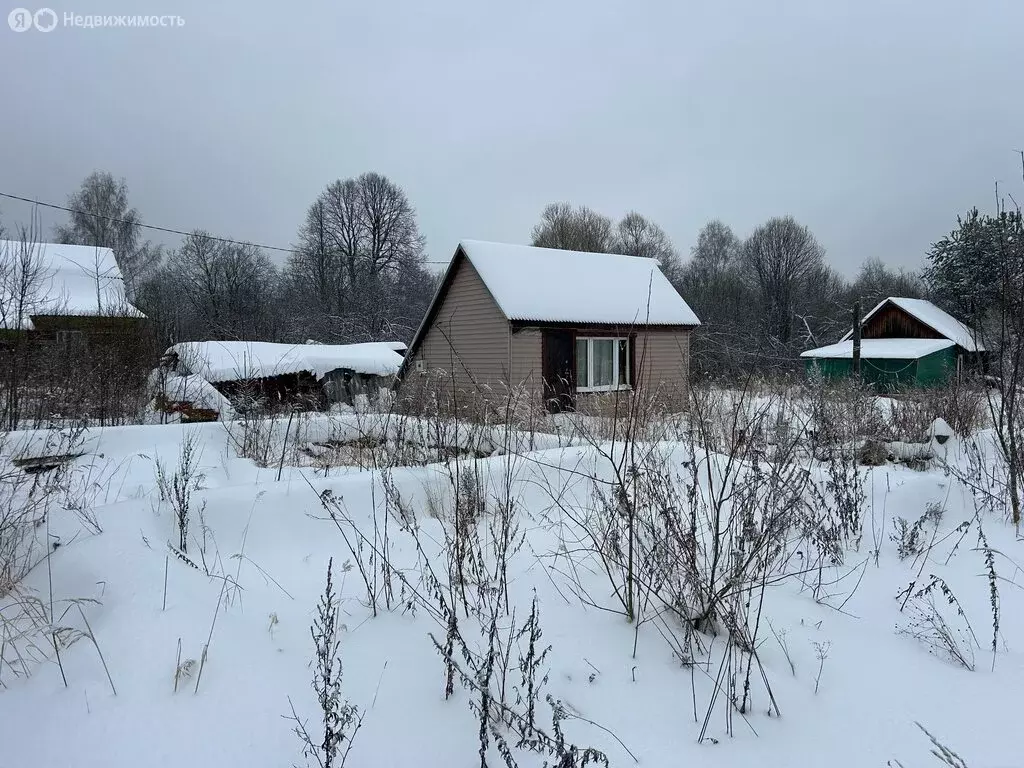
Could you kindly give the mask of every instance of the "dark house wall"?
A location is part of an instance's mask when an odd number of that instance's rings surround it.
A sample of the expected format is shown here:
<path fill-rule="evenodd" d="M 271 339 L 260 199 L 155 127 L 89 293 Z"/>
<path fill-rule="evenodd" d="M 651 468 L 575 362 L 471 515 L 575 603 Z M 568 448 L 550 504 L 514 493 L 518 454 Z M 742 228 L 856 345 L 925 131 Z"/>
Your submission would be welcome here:
<path fill-rule="evenodd" d="M 300 372 L 249 380 L 235 381 L 211 382 L 214 387 L 229 400 L 238 412 L 275 413 L 292 409 L 301 410 L 326 410 L 328 403 L 323 387 L 313 374 L 306 372 Z"/>
<path fill-rule="evenodd" d="M 87 316 L 33 316 L 33 330 L 5 330 L 0 333 L 0 408 L 6 426 L 37 426 L 51 419 L 88 418 L 101 424 L 115 424 L 134 417 L 145 398 L 145 382 L 158 357 L 149 322 L 143 318 Z"/>

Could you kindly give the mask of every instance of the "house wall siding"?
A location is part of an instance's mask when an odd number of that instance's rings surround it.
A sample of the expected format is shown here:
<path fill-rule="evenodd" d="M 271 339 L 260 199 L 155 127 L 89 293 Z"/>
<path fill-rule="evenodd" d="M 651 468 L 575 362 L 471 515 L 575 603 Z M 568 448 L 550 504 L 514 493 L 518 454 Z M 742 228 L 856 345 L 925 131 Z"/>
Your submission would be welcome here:
<path fill-rule="evenodd" d="M 424 372 L 443 381 L 453 382 L 462 392 L 476 392 L 481 388 L 503 388 L 509 380 L 510 338 L 509 325 L 472 264 L 464 259 L 456 268 L 449 288 L 435 317 L 410 361 L 410 370 L 414 372 L 420 362 Z"/>
<path fill-rule="evenodd" d="M 956 373 L 957 348 L 951 347 L 925 356 L 919 359 L 917 367 L 915 383 L 920 386 L 932 386 L 944 384 Z"/>
<path fill-rule="evenodd" d="M 515 390 L 518 406 L 541 406 L 544 394 L 543 377 L 543 326 L 513 327 L 503 314 L 470 261 L 463 259 L 455 268 L 441 303 L 415 350 L 409 354 L 403 382 L 412 397 L 417 383 L 442 397 L 448 397 L 453 391 L 471 394 L 460 399 L 458 408 L 481 404 L 504 407 L 510 386 Z M 643 329 L 634 332 L 636 384 L 645 388 L 647 394 L 667 400 L 684 401 L 688 390 L 691 328 Z M 572 329 L 579 335 L 587 335 L 588 325 Z M 599 335 L 608 335 L 608 328 L 593 331 Z M 580 394 L 581 400 L 596 399 Z"/>
<path fill-rule="evenodd" d="M 635 360 L 638 384 L 653 395 L 663 396 L 673 399 L 685 399 L 688 391 L 690 354 L 690 329 L 673 329 L 671 330 L 649 330 L 639 332 L 636 337 Z"/>
<path fill-rule="evenodd" d="M 543 394 L 542 363 L 542 336 L 540 328 L 527 328 L 514 332 L 511 337 L 511 381 L 514 387 L 519 388 L 524 398 L 532 400 L 539 400 Z"/>
<path fill-rule="evenodd" d="M 955 374 L 957 354 L 954 347 L 950 347 L 916 359 L 877 359 L 865 358 L 861 360 L 861 380 L 883 393 L 905 391 L 910 388 L 943 385 Z M 807 375 L 817 373 L 830 380 L 853 377 L 852 359 L 847 358 L 809 358 L 804 361 Z"/>

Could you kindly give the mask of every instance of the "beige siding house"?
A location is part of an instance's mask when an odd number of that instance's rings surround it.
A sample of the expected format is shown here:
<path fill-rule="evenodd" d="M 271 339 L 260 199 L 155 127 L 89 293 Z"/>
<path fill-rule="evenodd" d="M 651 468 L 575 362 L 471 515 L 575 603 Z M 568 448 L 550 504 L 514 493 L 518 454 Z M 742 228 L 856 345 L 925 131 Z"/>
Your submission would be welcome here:
<path fill-rule="evenodd" d="M 685 395 L 688 380 L 690 333 L 700 322 L 652 259 L 608 254 L 585 253 L 465 240 L 458 247 L 424 319 L 408 349 L 400 376 L 403 386 L 418 379 L 441 385 L 445 393 L 467 400 L 505 401 L 509 394 L 543 403 L 549 411 L 573 410 L 589 399 L 644 390 L 674 396 Z"/>

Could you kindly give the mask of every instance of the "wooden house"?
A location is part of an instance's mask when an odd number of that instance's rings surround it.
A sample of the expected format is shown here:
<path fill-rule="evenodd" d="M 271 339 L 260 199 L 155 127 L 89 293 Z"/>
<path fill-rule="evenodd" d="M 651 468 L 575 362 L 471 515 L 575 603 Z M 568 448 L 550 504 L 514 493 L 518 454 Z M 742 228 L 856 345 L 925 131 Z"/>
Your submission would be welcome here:
<path fill-rule="evenodd" d="M 928 300 L 890 297 L 880 302 L 861 321 L 861 374 L 863 379 L 882 391 L 897 391 L 906 387 L 939 385 L 966 370 L 984 371 L 987 353 L 972 329 Z M 801 356 L 808 372 L 815 371 L 829 378 L 848 377 L 853 373 L 853 342 L 851 329 L 838 343 L 804 352 Z"/>
<path fill-rule="evenodd" d="M 400 379 L 403 389 L 410 380 L 427 377 L 451 397 L 499 405 L 513 392 L 533 402 L 542 402 L 549 411 L 575 410 L 583 400 L 609 394 L 629 395 L 641 386 L 673 398 L 684 398 L 688 386 L 690 334 L 700 321 L 652 259 L 603 253 L 587 253 L 465 240 L 457 248 L 429 308 L 406 353 Z"/>
<path fill-rule="evenodd" d="M 0 240 L 0 329 L 4 345 L 10 347 L 21 340 L 29 340 L 35 345 L 52 345 L 68 347 L 85 344 L 138 344 L 148 331 L 148 323 L 144 314 L 128 301 L 122 274 L 111 249 L 84 246 Z"/>

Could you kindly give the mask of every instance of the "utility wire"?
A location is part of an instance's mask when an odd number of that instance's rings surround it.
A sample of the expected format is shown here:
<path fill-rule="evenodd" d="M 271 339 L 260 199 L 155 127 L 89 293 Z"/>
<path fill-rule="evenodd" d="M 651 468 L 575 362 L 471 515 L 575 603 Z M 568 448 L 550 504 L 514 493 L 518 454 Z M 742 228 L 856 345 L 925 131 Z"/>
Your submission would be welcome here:
<path fill-rule="evenodd" d="M 0 192 L 0 197 L 28 203 L 65 212 L 92 217 L 120 224 L 128 224 L 142 228 L 167 233 L 189 237 L 192 233 L 177 229 L 141 223 L 75 209 L 53 203 L 45 202 L 3 192 Z M 252 245 L 264 250 L 288 253 L 301 253 L 298 249 L 288 248 L 226 238 L 210 235 L 204 235 L 207 239 L 219 242 L 238 245 Z M 448 261 L 424 260 L 420 263 L 443 265 L 448 265 Z"/>

